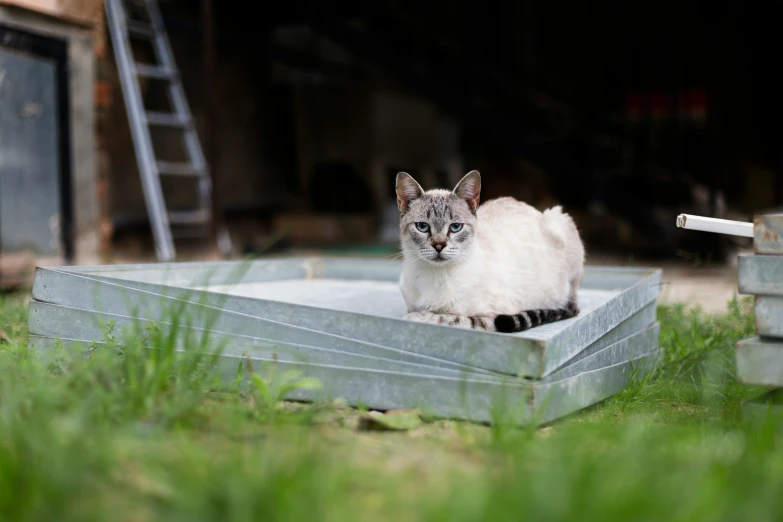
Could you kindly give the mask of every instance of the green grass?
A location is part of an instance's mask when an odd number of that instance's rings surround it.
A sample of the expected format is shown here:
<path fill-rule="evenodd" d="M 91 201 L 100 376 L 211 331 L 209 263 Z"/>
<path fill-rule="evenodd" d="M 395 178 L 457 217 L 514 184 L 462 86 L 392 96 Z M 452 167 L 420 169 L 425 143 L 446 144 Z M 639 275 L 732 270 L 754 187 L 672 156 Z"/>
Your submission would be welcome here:
<path fill-rule="evenodd" d="M 112 521 L 389 520 L 602 520 L 777 520 L 783 509 L 783 441 L 774 426 L 743 423 L 739 407 L 744 397 L 759 392 L 736 384 L 733 368 L 733 345 L 753 332 L 752 316 L 735 301 L 721 317 L 675 307 L 660 307 L 665 365 L 653 375 L 636 381 L 615 397 L 546 428 L 535 430 L 436 420 L 402 434 L 357 431 L 358 412 L 336 403 L 305 406 L 277 401 L 287 385 L 295 385 L 297 376 L 287 376 L 287 383 L 269 377 L 248 390 L 219 387 L 209 372 L 211 356 L 173 357 L 174 340 L 181 332 L 152 330 L 134 344 L 96 348 L 87 357 L 62 351 L 55 358 L 43 358 L 25 347 L 26 309 L 19 295 L 0 301 L 0 326 L 16 344 L 0 343 L 0 520 Z"/>

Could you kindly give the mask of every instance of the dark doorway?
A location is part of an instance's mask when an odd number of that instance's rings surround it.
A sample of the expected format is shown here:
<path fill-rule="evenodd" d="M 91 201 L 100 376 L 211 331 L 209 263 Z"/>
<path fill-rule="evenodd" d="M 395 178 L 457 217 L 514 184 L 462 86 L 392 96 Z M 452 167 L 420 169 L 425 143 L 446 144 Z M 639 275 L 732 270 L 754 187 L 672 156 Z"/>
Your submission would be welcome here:
<path fill-rule="evenodd" d="M 35 34 L 0 24 L 0 252 L 29 250 L 43 256 L 62 255 L 68 263 L 72 262 L 74 252 L 73 239 L 73 225 L 69 91 L 67 69 L 67 45 L 65 41 Z"/>

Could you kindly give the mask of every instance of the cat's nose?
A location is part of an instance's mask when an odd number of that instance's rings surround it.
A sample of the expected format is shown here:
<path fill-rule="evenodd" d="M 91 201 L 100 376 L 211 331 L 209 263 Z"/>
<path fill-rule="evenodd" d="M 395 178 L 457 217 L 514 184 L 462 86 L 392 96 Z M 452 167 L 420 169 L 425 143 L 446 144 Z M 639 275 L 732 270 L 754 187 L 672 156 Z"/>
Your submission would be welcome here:
<path fill-rule="evenodd" d="M 445 249 L 446 243 L 444 242 L 435 242 L 437 243 L 433 243 L 433 247 L 435 248 L 437 252 L 441 252 L 444 247 Z"/>

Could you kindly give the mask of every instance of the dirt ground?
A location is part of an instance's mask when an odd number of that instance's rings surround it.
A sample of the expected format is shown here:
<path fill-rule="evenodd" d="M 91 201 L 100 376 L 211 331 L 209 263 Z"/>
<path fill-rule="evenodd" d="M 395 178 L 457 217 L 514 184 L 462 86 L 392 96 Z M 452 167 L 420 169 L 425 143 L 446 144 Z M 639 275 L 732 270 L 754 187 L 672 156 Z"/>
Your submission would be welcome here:
<path fill-rule="evenodd" d="M 726 310 L 726 303 L 732 299 L 737 290 L 737 269 L 736 264 L 729 265 L 699 266 L 686 262 L 671 261 L 667 262 L 646 262 L 642 260 L 636 260 L 630 263 L 617 257 L 597 255 L 593 255 L 588 260 L 588 265 L 615 266 L 654 267 L 663 269 L 663 286 L 659 300 L 659 304 L 681 302 L 694 306 L 699 306 L 708 313 L 717 313 Z"/>

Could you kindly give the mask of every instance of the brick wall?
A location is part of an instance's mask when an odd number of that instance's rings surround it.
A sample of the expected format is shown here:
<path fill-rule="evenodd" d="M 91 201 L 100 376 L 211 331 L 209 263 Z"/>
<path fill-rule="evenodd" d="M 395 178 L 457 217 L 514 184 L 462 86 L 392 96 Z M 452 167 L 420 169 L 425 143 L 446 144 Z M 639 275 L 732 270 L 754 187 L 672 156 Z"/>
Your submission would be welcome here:
<path fill-rule="evenodd" d="M 74 23 L 89 26 L 96 26 L 101 22 L 103 10 L 103 0 L 0 0 L 0 4 L 13 5 L 39 12 L 40 13 L 58 18 L 62 18 Z"/>

